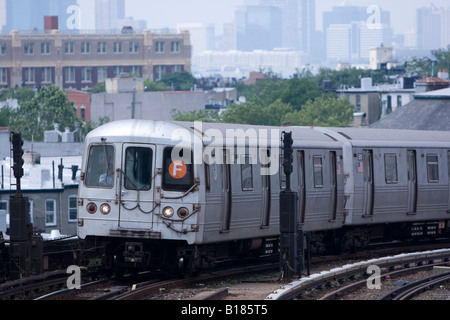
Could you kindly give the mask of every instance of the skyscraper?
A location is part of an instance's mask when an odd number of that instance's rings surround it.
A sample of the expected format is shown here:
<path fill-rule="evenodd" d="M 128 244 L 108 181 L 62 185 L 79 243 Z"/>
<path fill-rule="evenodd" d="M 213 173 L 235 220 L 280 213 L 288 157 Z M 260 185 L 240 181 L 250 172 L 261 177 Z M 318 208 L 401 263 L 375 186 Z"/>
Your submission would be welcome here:
<path fill-rule="evenodd" d="M 450 43 L 449 27 L 450 25 L 450 8 L 438 8 L 433 6 L 429 7 L 424 7 L 417 9 L 416 16 L 417 49 L 434 50 L 432 49 L 446 48 Z"/>
<path fill-rule="evenodd" d="M 95 8 L 96 30 L 103 30 L 120 29 L 118 21 L 125 18 L 125 0 L 96 0 L 95 4 Z"/>
<path fill-rule="evenodd" d="M 70 19 L 73 13 L 71 6 L 77 6 L 77 0 L 72 0 L 5 0 L 6 22 L 2 30 L 8 32 L 14 29 L 19 30 L 28 30 L 33 29 L 44 30 L 44 16 L 58 16 L 59 20 L 59 29 L 64 30 L 71 28 L 71 24 L 66 23 L 68 19 Z"/>

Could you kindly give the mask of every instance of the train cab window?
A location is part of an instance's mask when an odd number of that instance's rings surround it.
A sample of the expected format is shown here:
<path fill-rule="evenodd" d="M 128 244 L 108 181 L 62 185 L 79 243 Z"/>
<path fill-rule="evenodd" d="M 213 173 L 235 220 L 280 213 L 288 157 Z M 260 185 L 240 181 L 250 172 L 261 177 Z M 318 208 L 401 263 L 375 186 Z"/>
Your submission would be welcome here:
<path fill-rule="evenodd" d="M 398 183 L 397 164 L 397 158 L 395 154 L 386 154 L 384 155 L 385 169 L 385 178 L 386 184 L 394 184 Z"/>
<path fill-rule="evenodd" d="M 244 191 L 248 191 L 253 190 L 253 177 L 251 160 L 250 156 L 246 155 L 242 156 L 241 169 L 242 189 Z"/>
<path fill-rule="evenodd" d="M 164 190 L 185 192 L 189 190 L 193 185 L 193 165 L 192 167 L 193 160 L 192 153 L 189 149 L 181 148 L 179 154 L 178 159 L 172 159 L 172 152 L 173 148 L 165 148 L 163 154 L 163 181 L 162 186 Z M 185 158 L 186 156 L 190 158 L 190 163 L 188 164 L 180 160 Z M 185 155 L 184 152 L 188 151 L 191 155 Z"/>
<path fill-rule="evenodd" d="M 438 156 L 436 155 L 427 155 L 427 170 L 428 182 L 433 183 L 439 182 L 439 178 L 438 161 Z"/>
<path fill-rule="evenodd" d="M 314 186 L 315 188 L 319 188 L 323 187 L 323 170 L 322 157 L 320 156 L 315 156 L 313 157 L 314 175 Z"/>
<path fill-rule="evenodd" d="M 114 168 L 114 147 L 111 145 L 95 145 L 90 147 L 87 163 L 86 177 L 85 182 L 87 187 L 112 188 L 113 184 Z"/>
<path fill-rule="evenodd" d="M 151 186 L 152 176 L 152 160 L 153 154 L 152 149 L 148 148 L 138 147 L 129 147 L 126 149 L 125 162 L 125 180 L 124 185 L 126 189 L 131 190 L 150 190 Z"/>

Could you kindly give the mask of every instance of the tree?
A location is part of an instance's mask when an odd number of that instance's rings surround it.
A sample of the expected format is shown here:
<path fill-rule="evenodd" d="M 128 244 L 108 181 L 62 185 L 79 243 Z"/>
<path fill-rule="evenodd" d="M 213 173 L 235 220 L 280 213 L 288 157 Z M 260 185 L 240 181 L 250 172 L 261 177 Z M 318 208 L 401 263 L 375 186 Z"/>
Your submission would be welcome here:
<path fill-rule="evenodd" d="M 42 87 L 37 95 L 30 100 L 23 102 L 18 109 L 12 112 L 9 126 L 12 131 L 20 131 L 24 139 L 29 140 L 42 141 L 43 137 L 44 131 L 54 129 L 54 123 L 59 123 L 61 128 L 69 127 L 72 131 L 77 120 L 73 106 L 73 102 L 68 101 L 66 93 L 55 85 L 47 87 Z"/>
<path fill-rule="evenodd" d="M 172 113 L 172 118 L 176 121 L 187 121 L 194 122 L 192 121 L 213 122 L 220 122 L 220 115 L 216 114 L 213 110 L 197 110 L 199 111 L 194 110 L 189 112 L 181 112 L 175 109 L 173 109 L 171 113 Z"/>
<path fill-rule="evenodd" d="M 260 105 L 253 102 L 248 103 L 243 105 L 239 104 L 232 104 L 227 110 L 223 112 L 223 122 L 228 123 L 245 124 L 260 125 L 281 126 L 283 118 L 285 114 L 292 111 L 292 109 L 290 105 L 277 100 L 266 107 Z"/>
<path fill-rule="evenodd" d="M 305 103 L 310 100 L 320 96 L 323 94 L 323 91 L 317 83 L 313 79 L 308 78 L 304 79 L 290 79 L 287 83 L 286 89 L 282 92 L 281 97 L 281 101 L 286 104 L 290 104 L 294 110 L 300 110 Z"/>
<path fill-rule="evenodd" d="M 437 60 L 438 61 L 436 66 L 435 69 L 440 70 L 445 70 L 450 71 L 450 45 L 448 45 L 446 50 L 444 49 L 432 50 L 433 55 Z"/>
<path fill-rule="evenodd" d="M 352 123 L 354 108 L 347 99 L 338 99 L 331 97 L 327 97 L 323 96 L 309 101 L 304 105 L 300 111 L 294 111 L 286 114 L 283 119 L 284 122 L 290 122 L 291 125 L 300 126 L 315 126 L 338 127 L 346 126 Z"/>
<path fill-rule="evenodd" d="M 176 91 L 186 91 L 191 90 L 191 89 L 196 83 L 196 79 L 188 72 L 184 71 L 182 72 L 178 72 L 167 74 L 165 74 L 160 81 L 166 85 L 166 87 L 172 88 Z"/>

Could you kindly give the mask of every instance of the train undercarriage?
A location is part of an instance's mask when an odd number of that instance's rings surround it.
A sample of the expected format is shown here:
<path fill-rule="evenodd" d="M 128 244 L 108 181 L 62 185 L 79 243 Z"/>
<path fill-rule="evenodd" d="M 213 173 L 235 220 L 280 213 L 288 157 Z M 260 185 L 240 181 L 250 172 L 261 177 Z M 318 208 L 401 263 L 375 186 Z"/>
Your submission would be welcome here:
<path fill-rule="evenodd" d="M 95 242 L 91 245 L 102 249 L 102 265 L 106 270 L 120 275 L 126 272 L 137 272 L 147 270 L 159 270 L 171 273 L 179 273 L 187 275 L 195 275 L 202 271 L 214 268 L 217 264 L 226 262 L 246 260 L 279 253 L 279 237 L 250 239 L 211 244 L 189 245 L 183 241 L 169 241 L 136 239 L 110 238 L 92 238 L 88 240 Z M 450 236 L 450 221 L 431 221 L 416 223 L 396 223 L 367 226 L 345 227 L 333 230 L 310 232 L 308 241 L 304 241 L 306 251 L 307 245 L 312 255 L 319 254 L 353 252 L 363 249 L 367 249 L 371 245 L 379 243 L 400 242 L 404 241 L 409 242 L 416 240 L 431 240 Z"/>

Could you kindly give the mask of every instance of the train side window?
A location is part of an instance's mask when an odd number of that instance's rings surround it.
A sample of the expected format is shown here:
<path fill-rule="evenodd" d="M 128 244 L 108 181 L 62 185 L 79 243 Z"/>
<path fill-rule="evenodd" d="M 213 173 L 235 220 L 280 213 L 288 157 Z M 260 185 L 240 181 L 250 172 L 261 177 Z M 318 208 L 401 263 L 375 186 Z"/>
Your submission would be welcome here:
<path fill-rule="evenodd" d="M 253 177 L 251 160 L 250 156 L 246 155 L 244 155 L 243 157 L 242 155 L 241 170 L 241 176 L 242 190 L 245 191 L 249 191 L 253 190 Z"/>
<path fill-rule="evenodd" d="M 97 187 L 110 188 L 113 186 L 114 164 L 114 147 L 111 145 L 95 145 L 90 147 L 89 151 L 88 162 L 86 172 L 86 178 L 85 182 L 87 187 Z"/>
<path fill-rule="evenodd" d="M 313 157 L 314 175 L 314 186 L 315 188 L 319 188 L 323 187 L 323 170 L 322 157 L 320 156 L 315 156 Z"/>
<path fill-rule="evenodd" d="M 439 176 L 438 161 L 438 157 L 437 155 L 427 154 L 427 170 L 428 182 L 432 183 L 436 183 L 439 182 Z"/>
<path fill-rule="evenodd" d="M 181 148 L 178 161 L 177 159 L 172 159 L 172 152 L 173 148 L 171 147 L 169 148 L 165 148 L 163 154 L 163 181 L 162 186 L 164 190 L 173 191 L 185 192 L 189 190 L 193 185 L 193 160 L 192 153 L 189 149 Z M 184 152 L 186 152 L 187 150 L 190 154 L 190 160 L 190 164 L 185 163 L 179 159 L 184 159 L 185 157 Z"/>
<path fill-rule="evenodd" d="M 125 162 L 125 180 L 124 185 L 127 190 L 150 190 L 151 186 L 152 176 L 152 162 L 153 154 L 152 149 L 148 148 L 140 147 L 129 147 L 126 149 Z"/>
<path fill-rule="evenodd" d="M 394 184 L 398 183 L 397 164 L 397 158 L 395 154 L 386 154 L 384 155 L 385 169 L 385 178 L 386 184 Z"/>

